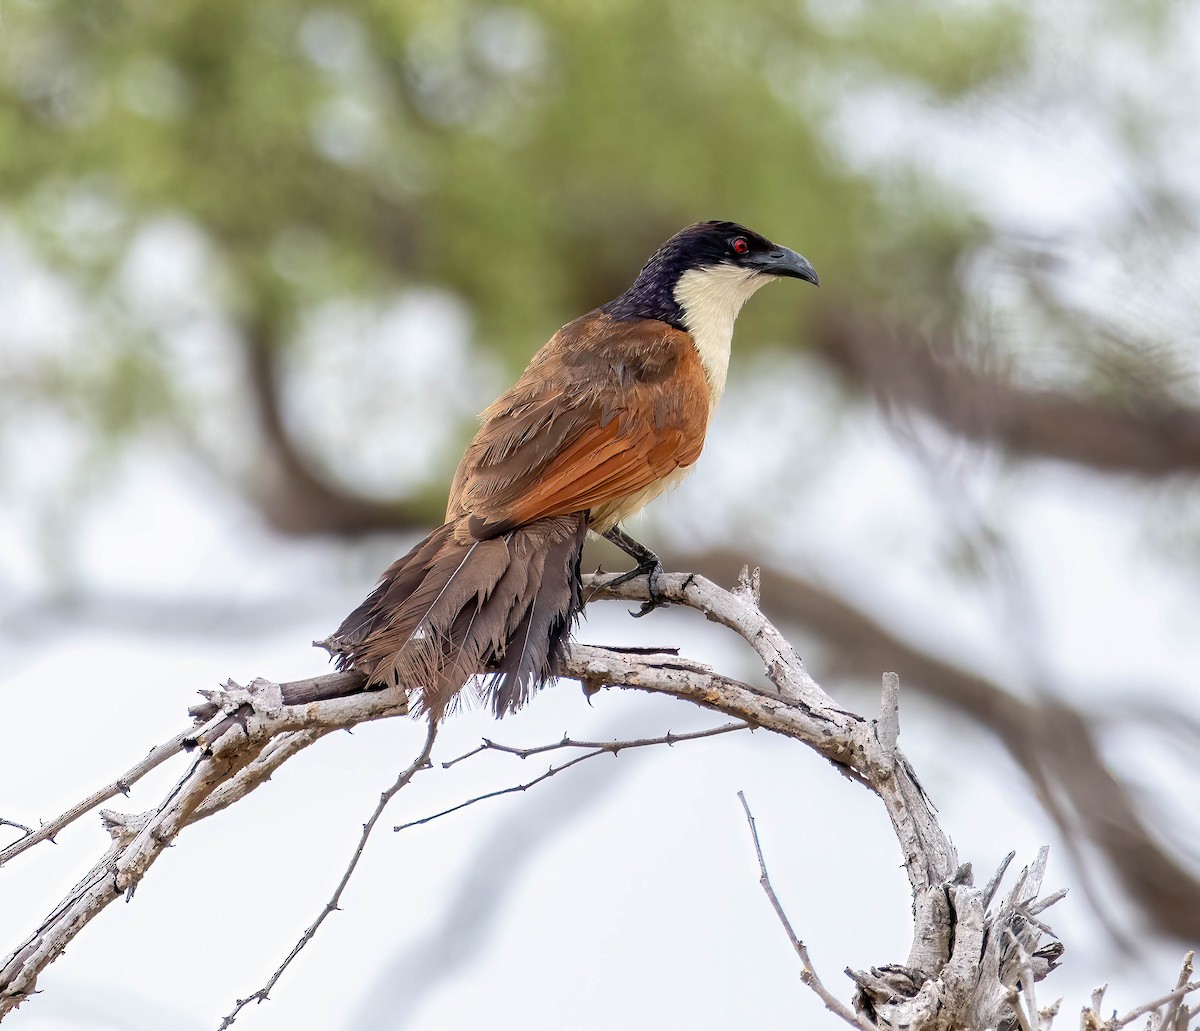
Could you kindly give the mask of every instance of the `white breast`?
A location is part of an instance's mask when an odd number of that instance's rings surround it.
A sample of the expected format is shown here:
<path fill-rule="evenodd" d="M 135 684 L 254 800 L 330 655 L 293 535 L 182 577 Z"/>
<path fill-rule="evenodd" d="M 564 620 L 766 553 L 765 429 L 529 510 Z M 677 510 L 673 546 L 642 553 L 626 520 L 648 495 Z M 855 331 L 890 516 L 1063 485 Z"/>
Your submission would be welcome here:
<path fill-rule="evenodd" d="M 710 395 L 710 415 L 725 389 L 734 323 L 743 305 L 754 293 L 774 278 L 727 263 L 687 271 L 680 278 L 674 290 L 674 298 L 683 310 L 683 322 L 694 340 L 707 378 Z"/>
<path fill-rule="evenodd" d="M 774 278 L 725 263 L 684 272 L 674 289 L 674 298 L 683 310 L 683 322 L 694 341 L 708 383 L 710 416 L 725 389 L 734 323 L 743 305 L 755 292 Z M 693 466 L 677 469 L 635 494 L 606 503 L 591 510 L 591 529 L 601 534 L 618 523 L 631 517 L 663 492 L 675 486 L 692 472 Z"/>

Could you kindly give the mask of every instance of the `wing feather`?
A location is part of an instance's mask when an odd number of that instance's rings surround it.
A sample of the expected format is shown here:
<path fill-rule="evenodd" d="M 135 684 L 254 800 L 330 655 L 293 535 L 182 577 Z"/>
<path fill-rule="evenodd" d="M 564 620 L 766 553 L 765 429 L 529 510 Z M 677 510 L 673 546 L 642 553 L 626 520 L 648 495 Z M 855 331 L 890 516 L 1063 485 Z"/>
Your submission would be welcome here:
<path fill-rule="evenodd" d="M 485 539 L 539 519 L 583 511 L 635 494 L 696 460 L 703 444 L 709 411 L 708 384 L 690 336 L 657 320 L 616 320 L 595 312 L 564 327 L 535 358 L 521 380 L 483 414 L 483 425 L 465 454 L 455 478 L 447 516 L 465 520 L 472 538 Z"/>

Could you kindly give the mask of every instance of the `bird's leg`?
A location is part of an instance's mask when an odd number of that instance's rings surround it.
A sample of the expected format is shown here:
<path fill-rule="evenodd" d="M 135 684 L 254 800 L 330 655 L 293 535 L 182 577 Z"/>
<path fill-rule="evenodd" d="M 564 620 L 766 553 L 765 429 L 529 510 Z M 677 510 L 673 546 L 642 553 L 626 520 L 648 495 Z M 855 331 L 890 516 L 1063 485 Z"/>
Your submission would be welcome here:
<path fill-rule="evenodd" d="M 617 586 L 643 574 L 647 577 L 649 598 L 637 612 L 630 612 L 636 618 L 640 618 L 659 606 L 668 604 L 658 591 L 657 580 L 663 569 L 661 561 L 656 554 L 624 532 L 618 526 L 614 526 L 603 534 L 604 538 L 615 545 L 637 562 L 637 566 L 632 570 L 614 579 L 609 586 Z"/>

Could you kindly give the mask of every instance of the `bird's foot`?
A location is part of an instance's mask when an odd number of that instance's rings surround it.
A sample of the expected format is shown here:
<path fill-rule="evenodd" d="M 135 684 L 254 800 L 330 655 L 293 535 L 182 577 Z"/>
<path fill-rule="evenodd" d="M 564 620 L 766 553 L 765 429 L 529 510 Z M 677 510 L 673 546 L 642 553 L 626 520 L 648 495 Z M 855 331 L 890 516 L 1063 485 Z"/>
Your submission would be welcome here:
<path fill-rule="evenodd" d="M 643 603 L 638 610 L 628 610 L 636 618 L 640 618 L 657 608 L 671 604 L 658 588 L 658 582 L 663 570 L 661 562 L 656 559 L 653 563 L 646 563 L 616 577 L 604 586 L 611 588 L 618 586 L 644 575 L 647 579 L 649 600 Z"/>
<path fill-rule="evenodd" d="M 630 614 L 636 618 L 640 618 L 656 608 L 668 605 L 668 600 L 658 591 L 658 580 L 663 571 L 662 563 L 656 554 L 632 538 L 618 527 L 613 527 L 602 535 L 638 562 L 635 568 L 609 582 L 606 586 L 614 587 L 643 575 L 647 577 L 649 600 L 636 612 L 630 610 Z"/>
<path fill-rule="evenodd" d="M 643 603 L 637 612 L 630 610 L 630 614 L 635 618 L 641 618 L 657 608 L 669 605 L 669 601 L 665 597 L 658 589 L 658 581 L 663 571 L 662 564 L 656 558 L 655 563 L 644 570 L 639 568 L 636 572 L 644 572 L 647 578 L 649 600 Z"/>

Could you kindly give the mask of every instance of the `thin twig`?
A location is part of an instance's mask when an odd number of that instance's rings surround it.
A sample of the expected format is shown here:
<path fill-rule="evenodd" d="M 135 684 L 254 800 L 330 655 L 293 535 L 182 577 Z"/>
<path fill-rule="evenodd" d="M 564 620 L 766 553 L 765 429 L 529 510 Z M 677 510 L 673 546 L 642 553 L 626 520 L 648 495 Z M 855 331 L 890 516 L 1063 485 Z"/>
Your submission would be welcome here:
<path fill-rule="evenodd" d="M 237 1000 L 235 1008 L 223 1019 L 218 1031 L 224 1031 L 232 1025 L 241 1011 L 252 1001 L 260 1003 L 267 1001 L 270 992 L 287 968 L 315 935 L 327 917 L 339 909 L 340 899 L 362 856 L 369 838 L 378 820 L 393 797 L 410 782 L 417 773 L 428 767 L 431 753 L 437 734 L 437 723 L 431 720 L 424 745 L 420 753 L 389 788 L 381 794 L 378 804 L 363 828 L 358 844 L 335 890 L 316 919 L 311 923 L 286 957 L 263 986 L 245 998 Z"/>
<path fill-rule="evenodd" d="M 34 833 L 33 829 L 21 823 L 0 817 L 0 826 L 8 826 L 23 831 L 26 835 Z"/>
<path fill-rule="evenodd" d="M 760 870 L 760 883 L 803 966 L 801 979 L 821 1000 L 828 1009 L 848 1024 L 863 1031 L 878 1031 L 876 1026 L 862 1020 L 827 990 L 816 973 L 805 945 L 797 936 L 773 888 L 765 862 L 754 818 L 743 791 L 738 791 L 738 796 L 746 815 Z"/>
<path fill-rule="evenodd" d="M 459 804 L 422 818 L 393 827 L 395 833 L 417 826 L 423 825 L 486 800 L 527 790 L 548 779 L 586 760 L 605 753 L 605 750 L 595 750 L 576 757 L 558 767 L 551 767 L 543 774 L 527 782 L 500 789 L 473 797 Z"/>
<path fill-rule="evenodd" d="M 475 796 L 454 806 L 425 817 L 396 826 L 392 829 L 397 832 L 428 823 L 486 800 L 524 791 L 586 760 L 604 754 L 617 755 L 620 751 L 657 745 L 672 745 L 679 742 L 710 737 L 741 730 L 753 729 L 753 725 L 745 722 L 736 722 L 701 731 L 679 734 L 670 732 L 660 737 L 602 742 L 577 741 L 565 736 L 560 742 L 523 749 L 501 744 L 485 739 L 480 746 L 441 765 L 445 768 L 485 751 L 496 751 L 524 758 L 545 752 L 566 748 L 588 748 L 592 750 L 569 760 L 559 767 L 550 766 L 546 772 L 529 781 Z"/>
<path fill-rule="evenodd" d="M 442 764 L 442 768 L 448 768 L 483 751 L 496 751 L 517 756 L 522 759 L 547 752 L 567 748 L 598 749 L 616 754 L 625 749 L 664 744 L 670 746 L 679 742 L 705 738 L 743 729 L 753 729 L 749 723 L 738 721 L 695 732 L 676 733 L 669 731 L 664 735 L 650 738 L 622 740 L 609 742 L 576 740 L 566 735 L 560 741 L 526 748 L 507 745 L 484 738 L 481 745 L 470 751 Z"/>
<path fill-rule="evenodd" d="M 444 761 L 440 764 L 443 769 L 447 769 L 484 751 L 488 750 L 491 746 L 486 738 L 482 742 L 479 746 L 448 761 Z"/>

